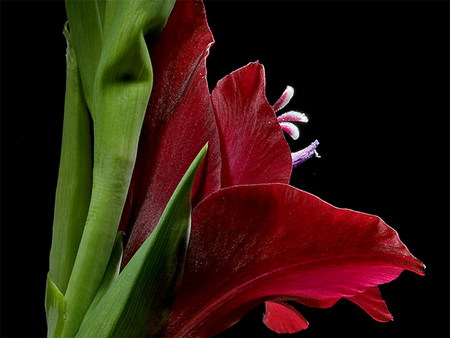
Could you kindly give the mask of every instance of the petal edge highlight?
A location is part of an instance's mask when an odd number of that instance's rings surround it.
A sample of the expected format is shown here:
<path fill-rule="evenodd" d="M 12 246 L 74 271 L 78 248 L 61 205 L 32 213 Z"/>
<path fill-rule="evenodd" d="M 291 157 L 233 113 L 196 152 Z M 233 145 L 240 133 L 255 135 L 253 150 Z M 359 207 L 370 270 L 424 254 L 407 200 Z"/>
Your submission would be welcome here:
<path fill-rule="evenodd" d="M 378 217 L 344 209 L 338 209 L 310 194 L 284 184 L 262 184 L 227 188 L 211 195 L 194 209 L 191 240 L 186 269 L 167 331 L 169 336 L 209 336 L 219 333 L 240 319 L 249 310 L 261 303 L 275 299 L 291 299 L 307 305 L 331 306 L 340 298 L 350 298 L 380 284 L 392 281 L 405 269 L 422 274 L 424 265 L 413 257 L 398 237 L 397 233 Z"/>

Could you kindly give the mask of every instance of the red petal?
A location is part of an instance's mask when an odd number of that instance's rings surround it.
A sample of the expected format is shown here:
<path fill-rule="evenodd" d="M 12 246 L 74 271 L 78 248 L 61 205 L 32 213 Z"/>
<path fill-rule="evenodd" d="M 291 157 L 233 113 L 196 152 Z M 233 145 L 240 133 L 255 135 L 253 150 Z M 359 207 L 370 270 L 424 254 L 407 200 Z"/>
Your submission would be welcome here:
<path fill-rule="evenodd" d="M 295 333 L 302 330 L 306 329 L 308 326 L 308 322 L 296 309 L 289 305 L 283 302 L 276 303 L 274 302 L 265 302 L 266 311 L 263 320 L 264 324 L 270 329 L 275 332 L 280 334 L 287 333 Z"/>
<path fill-rule="evenodd" d="M 248 310 L 266 300 L 295 298 L 305 304 L 330 305 L 341 297 L 350 298 L 380 284 L 392 281 L 405 269 L 423 274 L 423 265 L 413 257 L 398 237 L 397 233 L 378 217 L 349 210 L 336 208 L 307 193 L 283 184 L 268 184 L 227 188 L 211 195 L 196 207 L 193 213 L 192 234 L 186 269 L 177 297 L 167 332 L 168 336 L 210 336 L 220 332 L 240 319 Z"/>
<path fill-rule="evenodd" d="M 381 294 L 378 287 L 374 287 L 369 289 L 362 293 L 356 295 L 348 299 L 359 306 L 363 309 L 374 319 L 381 322 L 388 322 L 393 320 L 393 317 L 389 311 L 385 302 L 382 298 Z"/>
<path fill-rule="evenodd" d="M 134 225 L 125 251 L 124 262 L 125 264 L 155 227 L 171 195 L 192 161 L 203 146 L 209 141 L 209 147 L 206 163 L 203 167 L 202 181 L 197 180 L 194 190 L 194 201 L 197 202 L 210 193 L 219 189 L 220 179 L 220 163 L 218 135 L 206 78 L 206 60 L 213 38 L 206 21 L 205 13 L 202 1 L 177 1 L 167 25 L 150 52 L 154 70 L 154 86 L 141 136 L 135 170 L 122 222 L 122 229 Z"/>
<path fill-rule="evenodd" d="M 263 66 L 258 63 L 252 63 L 230 74 L 220 81 L 212 93 L 212 101 L 219 131 L 221 143 L 222 171 L 222 187 L 243 184 L 272 183 L 289 183 L 292 167 L 292 160 L 290 151 L 275 115 L 273 109 L 268 102 L 265 95 L 265 78 Z"/>
<path fill-rule="evenodd" d="M 353 302 L 364 310 L 374 319 L 381 322 L 393 321 L 393 317 L 389 311 L 385 302 L 382 298 L 378 287 L 373 287 L 351 297 L 344 297 Z M 309 299 L 294 297 L 289 297 L 288 300 L 295 301 L 303 305 L 319 308 L 328 308 L 336 304 L 336 303 L 340 298 L 333 298 Z"/>

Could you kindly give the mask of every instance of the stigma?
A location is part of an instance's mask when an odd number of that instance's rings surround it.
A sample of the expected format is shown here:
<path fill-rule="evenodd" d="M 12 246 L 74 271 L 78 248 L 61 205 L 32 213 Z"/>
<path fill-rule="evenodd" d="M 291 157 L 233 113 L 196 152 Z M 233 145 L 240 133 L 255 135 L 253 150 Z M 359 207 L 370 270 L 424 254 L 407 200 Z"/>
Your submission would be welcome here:
<path fill-rule="evenodd" d="M 319 144 L 318 140 L 316 140 L 313 142 L 308 146 L 303 149 L 298 151 L 291 154 L 292 156 L 292 162 L 294 167 L 295 167 L 304 162 L 310 158 L 314 156 L 318 158 L 320 158 L 320 156 L 317 151 L 316 149 Z"/>

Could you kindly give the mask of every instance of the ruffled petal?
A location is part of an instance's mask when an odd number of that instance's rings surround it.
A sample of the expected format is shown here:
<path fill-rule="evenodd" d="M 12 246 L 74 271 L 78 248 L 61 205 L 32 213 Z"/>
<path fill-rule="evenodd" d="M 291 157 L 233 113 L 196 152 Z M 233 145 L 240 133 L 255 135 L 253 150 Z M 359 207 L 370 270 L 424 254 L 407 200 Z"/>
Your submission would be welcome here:
<path fill-rule="evenodd" d="M 344 297 L 360 307 L 361 308 L 374 319 L 381 322 L 393 321 L 393 316 L 389 311 L 385 302 L 382 298 L 380 291 L 378 287 L 374 287 L 368 289 L 363 292 L 350 297 Z M 318 308 L 328 308 L 334 306 L 340 298 L 339 297 L 327 298 L 315 298 L 317 299 L 307 298 L 289 297 L 284 300 L 290 300 L 308 306 Z"/>
<path fill-rule="evenodd" d="M 286 333 L 290 333 L 290 334 L 298 332 L 307 328 L 309 324 L 306 319 L 302 316 L 300 312 L 288 304 L 281 302 L 265 302 L 265 306 L 266 310 L 263 319 L 264 324 L 270 329 L 275 332 L 281 334 Z"/>
<path fill-rule="evenodd" d="M 220 162 L 218 134 L 206 79 L 206 58 L 214 39 L 207 24 L 204 7 L 202 1 L 177 1 L 172 13 L 164 30 L 157 40 L 150 52 L 154 71 L 154 86 L 141 135 L 138 155 L 127 202 L 120 227 L 130 235 L 124 254 L 125 265 L 155 227 L 171 195 L 192 161 L 203 146 L 209 141 L 208 155 L 195 184 L 193 198 L 195 204 L 212 192 L 219 189 L 220 179 Z"/>
<path fill-rule="evenodd" d="M 272 107 L 268 102 L 265 95 L 265 76 L 263 66 L 258 63 L 251 63 L 227 76 L 219 81 L 211 96 L 218 127 L 221 144 L 222 172 L 222 187 L 244 184 L 273 183 L 289 183 L 292 167 L 292 162 L 289 147 L 282 132 Z"/>
<path fill-rule="evenodd" d="M 185 271 L 167 330 L 167 335 L 180 337 L 211 336 L 222 331 L 240 319 L 249 310 L 262 302 L 277 299 L 293 299 L 307 305 L 323 307 L 332 305 L 340 298 L 351 298 L 379 285 L 394 280 L 405 269 L 423 274 L 423 264 L 412 256 L 393 229 L 388 226 L 378 217 L 349 210 L 336 208 L 314 196 L 284 184 L 263 184 L 259 185 L 231 187 L 212 194 L 195 208 L 193 214 L 191 240 Z M 353 299 L 365 308 L 369 302 L 362 301 L 360 295 Z"/>
<path fill-rule="evenodd" d="M 389 311 L 385 302 L 382 298 L 380 291 L 378 287 L 374 287 L 369 289 L 362 293 L 358 294 L 353 297 L 347 299 L 351 301 L 363 309 L 374 319 L 381 322 L 388 322 L 393 320 L 393 316 Z"/>

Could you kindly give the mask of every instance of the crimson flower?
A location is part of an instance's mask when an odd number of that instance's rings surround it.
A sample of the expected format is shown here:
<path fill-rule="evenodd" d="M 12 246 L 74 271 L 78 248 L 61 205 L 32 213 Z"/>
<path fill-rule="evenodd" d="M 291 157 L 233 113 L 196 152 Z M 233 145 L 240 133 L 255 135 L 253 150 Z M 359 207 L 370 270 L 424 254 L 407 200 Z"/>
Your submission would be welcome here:
<path fill-rule="evenodd" d="M 124 255 L 124 266 L 155 227 L 173 191 L 200 149 L 209 141 L 208 155 L 196 178 L 192 195 L 193 211 L 190 243 L 183 277 L 165 335 L 178 337 L 209 336 L 219 333 L 240 319 L 251 309 L 265 301 L 266 311 L 263 321 L 271 329 L 279 333 L 292 333 L 306 328 L 309 322 L 286 301 L 292 301 L 313 307 L 326 308 L 345 298 L 358 305 L 376 320 L 384 322 L 392 319 L 377 286 L 395 280 L 404 269 L 423 275 L 423 264 L 411 255 L 396 233 L 378 217 L 346 209 L 339 209 L 310 194 L 289 185 L 292 168 L 316 153 L 317 141 L 301 151 L 292 153 L 284 137 L 283 130 L 296 139 L 297 128 L 293 122 L 307 122 L 302 113 L 289 112 L 276 117 L 275 111 L 283 109 L 293 94 L 290 86 L 273 106 L 266 100 L 264 69 L 259 63 L 251 63 L 223 78 L 210 95 L 206 78 L 206 61 L 213 39 L 207 23 L 202 1 L 178 1 L 163 32 L 151 50 L 154 72 L 154 86 L 142 132 L 135 170 L 120 227 L 129 234 Z"/>

